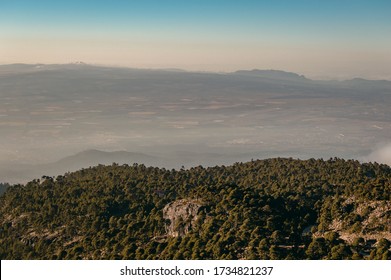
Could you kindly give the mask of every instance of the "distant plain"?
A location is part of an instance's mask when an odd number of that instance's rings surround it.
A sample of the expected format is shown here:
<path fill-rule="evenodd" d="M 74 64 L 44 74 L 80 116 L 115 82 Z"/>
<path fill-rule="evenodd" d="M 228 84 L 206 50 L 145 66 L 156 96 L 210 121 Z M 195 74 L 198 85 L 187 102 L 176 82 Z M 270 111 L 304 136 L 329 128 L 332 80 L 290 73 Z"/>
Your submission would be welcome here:
<path fill-rule="evenodd" d="M 139 163 L 168 168 L 187 168 L 198 165 L 209 166 L 274 157 L 313 158 L 325 158 L 336 157 L 391 164 L 391 81 L 355 79 L 344 81 L 314 81 L 297 74 L 271 70 L 238 71 L 233 73 L 187 72 L 174 69 L 156 70 L 121 68 L 77 64 L 59 65 L 36 65 L 15 64 L 0 66 L 0 182 L 24 182 L 44 175 L 53 176 L 92 165 L 118 163 Z"/>

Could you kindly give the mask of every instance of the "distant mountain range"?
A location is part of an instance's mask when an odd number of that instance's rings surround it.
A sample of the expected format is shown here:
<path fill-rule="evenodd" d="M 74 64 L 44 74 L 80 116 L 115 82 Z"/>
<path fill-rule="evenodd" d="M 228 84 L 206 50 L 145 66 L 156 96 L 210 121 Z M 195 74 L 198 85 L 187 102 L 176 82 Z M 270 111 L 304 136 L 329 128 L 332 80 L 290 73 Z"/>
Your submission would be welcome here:
<path fill-rule="evenodd" d="M 48 71 L 66 69 L 71 70 L 86 69 L 90 70 L 117 71 L 130 71 L 153 72 L 168 72 L 179 73 L 212 75 L 216 74 L 221 75 L 231 75 L 250 76 L 259 78 L 263 78 L 279 80 L 304 81 L 318 81 L 307 78 L 305 75 L 301 75 L 293 72 L 273 69 L 263 69 L 241 70 L 226 73 L 222 72 L 217 73 L 213 72 L 205 72 L 189 71 L 177 68 L 164 68 L 160 69 L 134 68 L 121 67 L 101 66 L 89 64 L 82 62 L 74 62 L 76 63 L 62 64 L 21 64 L 23 63 L 14 64 L 0 65 L 0 74 L 9 73 L 41 72 Z M 383 79 L 381 80 L 375 80 L 358 77 L 357 78 L 349 79 L 340 82 L 355 83 L 365 83 L 370 82 L 391 83 L 391 81 Z M 323 80 L 326 81 L 337 81 L 335 80 Z"/>

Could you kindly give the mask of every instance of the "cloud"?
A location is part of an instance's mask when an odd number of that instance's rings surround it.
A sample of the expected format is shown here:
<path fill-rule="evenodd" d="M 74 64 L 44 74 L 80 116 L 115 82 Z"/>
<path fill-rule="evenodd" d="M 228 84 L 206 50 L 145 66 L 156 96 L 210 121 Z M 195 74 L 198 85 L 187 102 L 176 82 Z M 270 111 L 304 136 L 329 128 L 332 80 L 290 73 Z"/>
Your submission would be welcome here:
<path fill-rule="evenodd" d="M 366 157 L 363 159 L 366 161 L 382 163 L 387 164 L 391 166 L 391 143 L 388 144 L 377 148 Z"/>

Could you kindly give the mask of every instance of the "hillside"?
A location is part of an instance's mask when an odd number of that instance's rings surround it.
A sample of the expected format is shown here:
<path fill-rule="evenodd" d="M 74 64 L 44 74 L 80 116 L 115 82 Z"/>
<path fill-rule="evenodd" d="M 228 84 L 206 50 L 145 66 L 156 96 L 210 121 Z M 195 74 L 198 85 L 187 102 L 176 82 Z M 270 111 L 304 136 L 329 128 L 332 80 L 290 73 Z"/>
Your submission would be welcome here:
<path fill-rule="evenodd" d="M 195 167 L 190 169 L 170 170 L 135 164 L 131 166 L 114 164 L 110 166 L 101 165 L 55 177 L 47 177 L 21 185 L 10 186 L 0 198 L 0 259 L 391 259 L 390 245 L 391 235 L 391 170 L 390 166 L 334 158 L 329 160 L 301 160 L 276 158 L 235 164 L 231 166 Z"/>

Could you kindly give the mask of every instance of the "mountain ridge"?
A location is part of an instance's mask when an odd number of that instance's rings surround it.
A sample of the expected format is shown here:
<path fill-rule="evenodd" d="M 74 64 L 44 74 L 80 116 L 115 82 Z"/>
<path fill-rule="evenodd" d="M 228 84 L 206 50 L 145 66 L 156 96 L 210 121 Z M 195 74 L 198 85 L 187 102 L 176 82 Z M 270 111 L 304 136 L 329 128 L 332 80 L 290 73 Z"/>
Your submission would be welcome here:
<path fill-rule="evenodd" d="M 296 73 L 296 72 L 287 71 L 279 69 L 241 69 L 230 72 L 222 72 L 186 70 L 179 68 L 142 68 L 122 66 L 98 65 L 81 62 L 70 62 L 72 63 L 58 64 L 53 64 L 35 63 L 37 64 L 22 63 L 4 64 L 0 65 L 0 74 L 8 71 L 11 73 L 18 73 L 18 71 L 27 71 L 29 72 L 60 69 L 81 69 L 92 68 L 99 69 L 130 70 L 166 72 L 188 74 L 196 73 L 199 74 L 208 74 L 231 75 L 237 75 L 282 80 L 312 81 L 335 82 L 384 82 L 391 82 L 391 79 L 372 79 L 361 77 L 357 77 L 349 79 L 337 80 L 339 79 L 324 79 L 320 80 L 307 78 L 306 75 Z"/>

